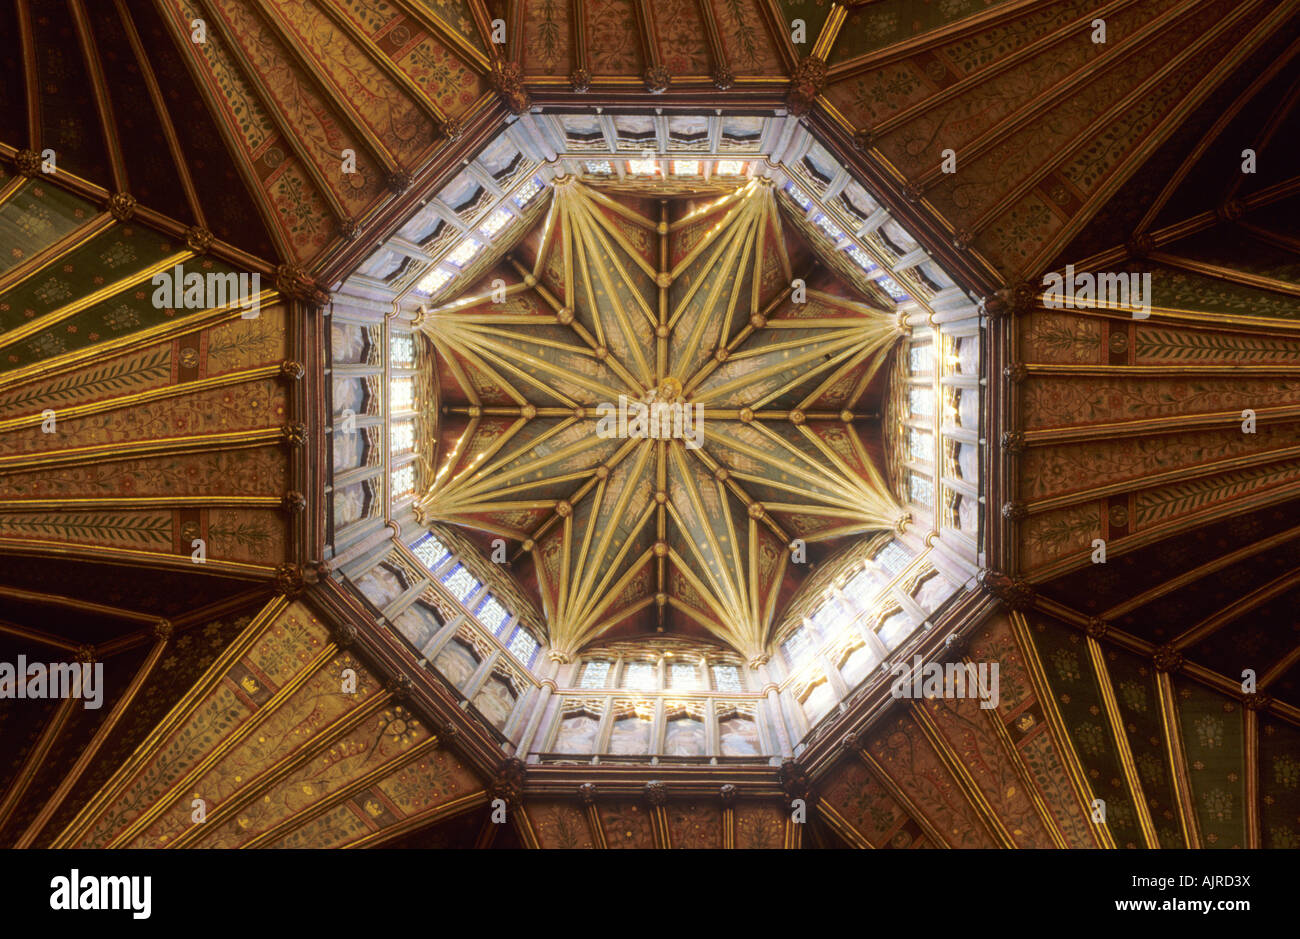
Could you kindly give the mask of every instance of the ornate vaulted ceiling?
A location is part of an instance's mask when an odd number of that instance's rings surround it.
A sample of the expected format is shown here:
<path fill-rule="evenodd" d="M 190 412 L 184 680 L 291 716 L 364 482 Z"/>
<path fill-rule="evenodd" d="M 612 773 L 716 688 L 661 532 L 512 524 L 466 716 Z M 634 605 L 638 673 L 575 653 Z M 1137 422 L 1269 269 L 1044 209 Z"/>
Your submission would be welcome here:
<path fill-rule="evenodd" d="M 898 315 L 875 307 L 830 277 L 813 280 L 810 250 L 785 228 L 767 180 L 754 180 L 732 194 L 710 200 L 615 199 L 598 188 L 563 179 L 543 220 L 515 251 L 523 272 L 492 271 L 464 298 L 426 312 L 418 326 L 436 348 L 445 456 L 420 507 L 428 518 L 507 538 L 527 559 L 514 573 L 539 592 L 553 648 L 568 654 L 607 632 L 658 632 L 669 626 L 703 628 L 750 656 L 760 656 L 776 613 L 803 574 L 789 562 L 791 542 L 831 540 L 900 524 L 904 513 L 888 492 L 881 463 L 880 390 L 871 381 L 901 336 Z M 676 427 L 627 432 L 629 403 L 677 407 Z M 508 278 L 508 302 L 493 303 L 491 283 Z"/>
<path fill-rule="evenodd" d="M 872 846 L 1297 846 L 1297 486 L 1297 177 L 1284 145 L 1297 135 L 1297 2 L 1190 0 L 814 4 L 777 2 L 224 0 L 0 3 L 0 227 L 0 553 L 1 656 L 94 657 L 108 672 L 107 707 L 95 712 L 48 701 L 0 710 L 0 841 L 6 844 L 252 844 Z M 979 545 L 984 605 L 958 623 L 966 646 L 918 650 L 1003 662 L 1003 702 L 991 712 L 947 700 L 890 705 L 867 685 L 809 737 L 798 766 L 656 768 L 647 770 L 499 765 L 504 740 L 400 644 L 326 557 L 327 367 L 319 302 L 521 112 L 546 111 L 783 112 L 797 116 L 966 289 L 986 298 L 990 529 Z M 489 294 L 493 275 L 507 282 L 506 317 L 488 301 L 450 308 L 441 296 L 421 327 L 438 353 L 438 481 L 424 501 L 484 551 L 501 535 L 542 604 L 557 647 L 575 648 L 601 631 L 698 630 L 750 651 L 788 588 L 753 567 L 766 547 L 893 524 L 874 484 L 880 387 L 862 383 L 893 326 L 824 269 L 807 279 L 818 317 L 803 321 L 764 275 L 797 276 L 810 254 L 760 185 L 704 210 L 722 192 L 666 199 L 668 258 L 688 256 L 687 237 L 720 226 L 666 288 L 665 368 L 707 408 L 704 447 L 585 438 L 562 475 L 540 452 L 610 394 L 658 390 L 660 293 L 660 203 L 589 181 L 562 187 L 509 258 L 458 294 Z M 263 274 L 262 312 L 157 310 L 138 296 L 153 267 L 183 262 Z M 1116 309 L 1048 310 L 1036 298 L 1044 272 L 1075 268 L 1154 273 L 1151 317 Z M 177 827 L 187 792 L 211 791 L 218 823 L 198 833 Z M 346 560 L 359 569 L 392 538 L 382 506 Z M 592 297 L 554 273 L 566 251 L 607 275 Z M 786 801 L 812 792 L 812 825 L 791 825 Z M 822 350 L 788 378 L 794 335 Z M 327 677 L 355 665 L 361 694 L 344 697 Z M 573 588 L 537 560 L 567 549 Z M 487 801 L 510 798 L 512 825 L 489 825 Z M 741 388 L 771 399 L 740 422 Z M 1113 806 L 1106 826 L 1088 822 L 1093 797 Z M 781 474 L 803 476 L 801 499 L 790 499 Z M 793 44 L 787 20 L 805 19 L 807 43 Z M 55 410 L 59 434 L 39 434 L 45 409 Z M 1089 40 L 1096 17 L 1108 21 L 1107 43 Z M 193 539 L 206 541 L 207 567 L 192 563 Z M 1107 564 L 1090 563 L 1095 538 L 1107 542 Z M 40 174 L 44 149 L 54 149 L 59 170 Z M 506 44 L 491 42 L 494 18 L 506 20 Z M 1257 173 L 1240 172 L 1245 148 L 1257 153 Z M 1259 676 L 1256 693 L 1242 693 L 1243 668 Z M 376 293 L 376 323 L 393 309 Z"/>

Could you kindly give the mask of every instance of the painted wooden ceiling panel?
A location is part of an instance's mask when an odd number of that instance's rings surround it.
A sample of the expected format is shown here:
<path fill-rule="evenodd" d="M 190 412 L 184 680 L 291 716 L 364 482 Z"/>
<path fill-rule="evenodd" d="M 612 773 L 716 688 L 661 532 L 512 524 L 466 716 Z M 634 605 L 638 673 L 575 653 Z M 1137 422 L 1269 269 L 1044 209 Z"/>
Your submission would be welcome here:
<path fill-rule="evenodd" d="M 804 297 L 792 303 L 787 255 L 807 251 L 781 224 L 771 187 L 755 181 L 711 203 L 613 199 L 598 188 L 567 180 L 556 187 L 555 210 L 539 221 L 545 232 L 523 238 L 545 252 L 532 266 L 546 272 L 548 256 L 568 259 L 554 277 L 517 296 L 575 296 L 574 308 L 548 302 L 539 315 L 506 309 L 469 287 L 467 303 L 452 298 L 422 315 L 417 328 L 431 338 L 455 383 L 440 375 L 445 412 L 471 420 L 420 506 L 428 518 L 511 534 L 543 595 L 552 645 L 571 653 L 608 631 L 662 627 L 678 610 L 683 628 L 711 632 L 748 654 L 759 655 L 772 624 L 779 558 L 791 537 L 841 538 L 893 526 L 901 513 L 855 424 L 871 416 L 848 411 L 900 335 L 896 316 L 849 299 L 852 289 L 815 293 L 817 308 L 834 312 L 825 318 L 786 319 L 788 309 L 802 312 Z M 682 416 L 652 439 L 618 424 L 620 401 L 677 407 Z M 506 391 L 492 402 L 482 399 L 478 373 Z M 836 387 L 835 408 L 805 410 Z M 533 531 L 519 531 L 541 511 L 545 518 Z M 683 403 L 704 409 L 685 420 Z"/>

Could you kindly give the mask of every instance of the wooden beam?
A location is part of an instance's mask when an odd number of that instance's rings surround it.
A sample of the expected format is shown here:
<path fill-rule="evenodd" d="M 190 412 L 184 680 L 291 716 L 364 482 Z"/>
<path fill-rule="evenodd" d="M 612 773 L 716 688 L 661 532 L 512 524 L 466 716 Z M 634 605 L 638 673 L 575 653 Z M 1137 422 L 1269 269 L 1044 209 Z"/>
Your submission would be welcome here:
<path fill-rule="evenodd" d="M 1115 694 L 1104 651 L 1096 639 L 1088 635 L 1085 640 L 1087 644 L 1088 653 L 1096 675 L 1107 720 L 1116 748 L 1115 753 L 1123 774 L 1145 844 L 1147 848 L 1159 848 L 1160 844 L 1135 762 L 1125 726 Z"/>
<path fill-rule="evenodd" d="M 1008 615 L 1014 639 L 1023 657 L 1035 700 L 1039 703 L 1056 751 L 1077 800 L 1077 808 L 1082 817 L 1088 821 L 1089 830 L 1099 848 L 1116 848 L 1115 842 L 1106 822 L 1097 823 L 1092 821 L 1092 806 L 1096 798 L 1060 712 L 1027 620 L 1023 612 L 1011 610 Z"/>
<path fill-rule="evenodd" d="M 75 709 L 85 704 L 81 697 L 68 695 L 54 708 L 53 713 L 25 758 L 0 802 L 0 829 L 3 829 L 36 777 L 59 736 L 66 727 Z M 79 669 L 80 662 L 73 665 Z"/>
<path fill-rule="evenodd" d="M 1198 849 L 1203 846 L 1191 784 L 1190 771 L 1182 738 L 1178 708 L 1171 673 L 1156 671 L 1157 695 L 1165 741 L 1165 754 L 1169 761 L 1175 801 L 1185 845 L 1189 848 Z"/>
<path fill-rule="evenodd" d="M 29 148 L 34 151 L 41 152 L 40 86 L 36 58 L 35 40 L 30 5 L 30 0 L 17 0 L 16 8 L 25 83 L 26 103 L 27 107 L 26 112 Z"/>
<path fill-rule="evenodd" d="M 288 116 L 258 69 L 240 44 L 232 26 L 227 23 L 222 12 L 209 0 L 203 0 L 207 5 L 207 21 L 215 27 L 231 60 L 232 67 L 237 68 L 253 92 L 285 145 L 293 154 L 300 166 L 329 209 L 336 222 L 342 222 L 352 215 L 343 204 L 337 192 L 316 161 L 296 128 L 291 124 Z M 214 110 L 213 114 L 221 114 L 220 110 Z"/>
<path fill-rule="evenodd" d="M 188 206 L 197 226 L 206 229 L 208 225 L 204 210 L 195 188 L 188 161 L 182 149 L 164 97 L 148 55 L 124 0 L 114 0 L 116 9 L 129 43 L 136 65 L 145 84 L 165 140 Z"/>
<path fill-rule="evenodd" d="M 167 648 L 170 637 L 164 634 L 159 637 L 123 693 L 114 705 L 107 718 L 99 725 L 91 739 L 79 752 L 75 761 L 15 843 L 16 848 L 29 848 L 56 813 L 130 709 Z"/>

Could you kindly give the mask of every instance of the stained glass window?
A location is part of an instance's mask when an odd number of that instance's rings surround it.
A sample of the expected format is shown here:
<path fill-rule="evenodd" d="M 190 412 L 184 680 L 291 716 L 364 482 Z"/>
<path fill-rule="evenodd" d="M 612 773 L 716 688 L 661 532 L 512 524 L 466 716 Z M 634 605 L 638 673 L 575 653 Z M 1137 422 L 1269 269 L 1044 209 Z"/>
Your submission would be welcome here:
<path fill-rule="evenodd" d="M 745 164 L 743 161 L 729 160 L 719 160 L 715 165 L 714 175 L 725 176 L 735 176 L 742 175 L 745 170 Z"/>
<path fill-rule="evenodd" d="M 930 463 L 935 459 L 933 435 L 913 428 L 908 430 L 909 451 L 913 460 Z"/>
<path fill-rule="evenodd" d="M 841 239 L 845 237 L 845 233 L 826 214 L 822 213 L 817 216 L 814 220 L 815 224 L 820 228 L 833 240 L 837 242 Z"/>
<path fill-rule="evenodd" d="M 909 367 L 912 374 L 928 375 L 933 373 L 934 354 L 934 348 L 932 343 L 913 344 L 909 350 Z"/>
<path fill-rule="evenodd" d="M 904 288 L 896 281 L 887 275 L 882 275 L 874 279 L 890 295 L 893 300 L 900 302 L 906 300 L 909 296 Z"/>
<path fill-rule="evenodd" d="M 429 271 L 419 282 L 416 289 L 426 294 L 433 294 L 449 281 L 453 276 L 452 272 L 440 267 L 436 267 Z"/>
<path fill-rule="evenodd" d="M 522 207 L 532 200 L 543 189 L 543 185 L 540 180 L 535 177 L 522 186 L 517 193 L 513 196 L 513 200 L 517 206 Z"/>
<path fill-rule="evenodd" d="M 397 411 L 410 410 L 413 404 L 414 388 L 414 380 L 409 378 L 399 378 L 390 380 L 390 411 Z"/>
<path fill-rule="evenodd" d="M 638 690 L 654 690 L 657 684 L 657 669 L 653 663 L 645 662 L 631 662 L 625 666 L 623 682 L 625 688 Z"/>
<path fill-rule="evenodd" d="M 834 634 L 843 623 L 844 619 L 839 603 L 832 599 L 823 603 L 811 617 L 812 624 L 823 637 L 828 637 Z"/>
<path fill-rule="evenodd" d="M 468 238 L 462 241 L 445 259 L 458 267 L 463 267 L 476 256 L 483 246 L 482 243 L 472 238 Z"/>
<path fill-rule="evenodd" d="M 848 248 L 846 253 L 861 267 L 867 272 L 875 270 L 877 266 L 865 251 L 856 245 L 853 245 Z"/>
<path fill-rule="evenodd" d="M 498 208 L 487 218 L 479 229 L 480 233 L 490 239 L 508 225 L 514 217 L 510 211 L 504 208 Z"/>
<path fill-rule="evenodd" d="M 715 689 L 726 692 L 740 692 L 744 690 L 739 668 L 732 665 L 713 665 L 712 670 Z"/>
<path fill-rule="evenodd" d="M 628 171 L 635 175 L 654 175 L 658 173 L 660 169 L 660 165 L 658 161 L 654 159 L 635 159 L 627 161 Z"/>
<path fill-rule="evenodd" d="M 451 592 L 458 601 L 463 602 L 479 588 L 480 584 L 463 564 L 457 564 L 443 575 L 442 582 Z"/>
<path fill-rule="evenodd" d="M 479 621 L 493 633 L 498 633 L 503 625 L 509 620 L 510 614 L 506 607 L 493 595 L 488 594 L 478 606 L 474 612 Z"/>
<path fill-rule="evenodd" d="M 910 388 L 909 393 L 909 406 L 913 416 L 922 417 L 932 417 L 934 413 L 934 394 L 932 389 L 922 388 Z"/>
<path fill-rule="evenodd" d="M 432 534 L 428 534 L 412 546 L 412 550 L 416 557 L 431 571 L 435 570 L 450 555 L 450 551 Z"/>
<path fill-rule="evenodd" d="M 390 359 L 393 365 L 401 367 L 408 367 L 414 364 L 415 354 L 413 336 L 393 333 L 390 338 Z"/>
<path fill-rule="evenodd" d="M 844 587 L 844 594 L 847 600 L 856 611 L 864 611 L 868 608 L 886 581 L 875 567 L 868 567 L 858 572 Z"/>
<path fill-rule="evenodd" d="M 812 201 L 805 193 L 792 183 L 788 183 L 786 188 L 789 193 L 796 203 L 806 210 L 812 205 Z"/>
<path fill-rule="evenodd" d="M 596 175 L 612 175 L 614 171 L 611 162 L 607 160 L 600 160 L 598 161 L 587 161 L 585 165 L 587 172 Z"/>
<path fill-rule="evenodd" d="M 925 508 L 931 509 L 933 505 L 933 482 L 926 477 L 913 472 L 909 477 L 909 491 L 912 501 Z"/>
<path fill-rule="evenodd" d="M 392 499 L 399 499 L 412 494 L 414 490 L 414 466 L 408 464 L 396 470 L 391 474 L 392 484 Z"/>
<path fill-rule="evenodd" d="M 900 572 L 910 559 L 910 555 L 895 542 L 890 541 L 875 556 L 874 560 L 892 576 Z"/>
<path fill-rule="evenodd" d="M 390 431 L 390 452 L 395 455 L 409 452 L 414 449 L 414 423 L 410 421 L 401 421 L 392 423 Z"/>
<path fill-rule="evenodd" d="M 508 649 L 517 659 L 525 665 L 531 664 L 532 657 L 539 647 L 537 640 L 526 629 L 520 628 L 516 631 L 509 644 Z"/>
<path fill-rule="evenodd" d="M 782 645 L 787 661 L 792 665 L 797 665 L 803 662 L 812 652 L 812 643 L 807 631 L 801 627 L 792 634 Z"/>
<path fill-rule="evenodd" d="M 611 662 L 594 660 L 585 663 L 579 686 L 585 689 L 598 689 L 606 687 L 611 666 Z"/>
<path fill-rule="evenodd" d="M 691 690 L 700 688 L 700 679 L 698 666 L 687 663 L 673 663 L 669 669 L 669 680 L 671 689 Z"/>
<path fill-rule="evenodd" d="M 696 176 L 700 174 L 700 163 L 696 160 L 682 161 L 684 160 L 676 160 L 672 162 L 672 171 L 674 175 L 683 176 Z"/>

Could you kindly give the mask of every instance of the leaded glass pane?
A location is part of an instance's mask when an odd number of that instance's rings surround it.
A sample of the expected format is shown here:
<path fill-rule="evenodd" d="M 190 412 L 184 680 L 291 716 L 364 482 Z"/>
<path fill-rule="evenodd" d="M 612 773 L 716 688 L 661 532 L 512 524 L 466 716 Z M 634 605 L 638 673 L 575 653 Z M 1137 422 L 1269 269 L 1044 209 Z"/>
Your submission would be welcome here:
<path fill-rule="evenodd" d="M 457 564 L 443 576 L 442 583 L 450 590 L 457 600 L 463 602 L 479 588 L 480 584 L 463 564 Z"/>
<path fill-rule="evenodd" d="M 435 569 L 450 555 L 450 551 L 433 535 L 429 534 L 412 546 L 412 550 L 416 557 L 431 571 Z"/>

